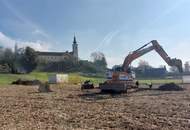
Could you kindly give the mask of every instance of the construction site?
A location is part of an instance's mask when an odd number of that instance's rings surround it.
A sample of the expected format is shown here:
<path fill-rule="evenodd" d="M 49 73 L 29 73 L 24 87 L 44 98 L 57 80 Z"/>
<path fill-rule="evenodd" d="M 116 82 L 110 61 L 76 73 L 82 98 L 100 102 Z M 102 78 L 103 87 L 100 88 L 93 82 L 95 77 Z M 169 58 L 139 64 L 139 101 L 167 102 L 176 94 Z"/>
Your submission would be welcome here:
<path fill-rule="evenodd" d="M 133 61 L 151 51 L 155 50 L 169 66 L 175 66 L 183 79 L 183 68 L 181 59 L 170 58 L 161 46 L 155 39 L 126 56 L 122 66 L 109 70 L 105 75 L 105 81 L 98 84 L 94 84 L 89 80 L 86 81 L 80 84 L 58 83 L 53 83 L 53 80 L 45 83 L 37 80 L 31 81 L 24 81 L 20 79 L 12 83 L 12 85 L 4 85 L 0 87 L 0 111 L 1 115 L 0 120 L 0 125 L 2 129 L 17 129 L 21 130 L 28 129 L 83 129 L 89 130 L 90 129 L 116 129 L 139 130 L 186 130 L 190 129 L 190 88 L 189 84 L 181 79 L 181 82 L 177 83 L 172 82 L 166 83 L 165 82 L 159 83 L 140 83 L 130 68 L 130 65 Z M 190 79 L 186 77 L 186 82 Z"/>
<path fill-rule="evenodd" d="M 190 57 L 189 53 L 190 47 L 190 13 L 190 0 L 0 0 L 0 113 L 0 130 L 113 130 L 190 130 Z"/>
<path fill-rule="evenodd" d="M 52 86 L 51 88 L 53 92 L 47 93 L 38 93 L 38 87 L 32 86 L 5 86 L 0 88 L 0 113 L 1 111 L 0 123 L 1 129 L 17 129 L 21 130 L 28 129 L 39 129 L 43 130 L 48 129 L 87 129 L 85 130 L 94 129 L 112 129 L 143 130 L 186 130 L 190 129 L 190 106 L 189 102 L 190 98 L 190 85 L 183 85 L 184 91 L 166 91 L 156 90 L 154 85 L 152 90 L 146 89 L 141 89 L 135 92 L 131 92 L 120 94 L 107 94 L 99 93 L 99 89 L 95 89 L 92 91 L 81 91 L 77 85 L 67 85 L 65 86 Z"/>

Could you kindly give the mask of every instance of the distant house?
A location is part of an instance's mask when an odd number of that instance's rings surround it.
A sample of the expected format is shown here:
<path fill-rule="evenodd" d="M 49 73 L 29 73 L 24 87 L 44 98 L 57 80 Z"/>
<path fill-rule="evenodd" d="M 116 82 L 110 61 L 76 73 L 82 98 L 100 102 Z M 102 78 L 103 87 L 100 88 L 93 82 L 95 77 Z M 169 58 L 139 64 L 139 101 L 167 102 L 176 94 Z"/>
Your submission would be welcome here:
<path fill-rule="evenodd" d="M 146 69 L 145 71 L 145 75 L 148 77 L 165 77 L 167 72 L 166 68 L 164 67 L 162 68 L 154 68 Z"/>
<path fill-rule="evenodd" d="M 74 37 L 72 46 L 72 50 L 70 53 L 69 51 L 63 52 L 39 52 L 39 51 L 37 52 L 38 58 L 39 61 L 54 62 L 58 62 L 63 61 L 67 59 L 73 58 L 77 60 L 79 59 L 78 54 L 78 46 L 75 35 Z"/>

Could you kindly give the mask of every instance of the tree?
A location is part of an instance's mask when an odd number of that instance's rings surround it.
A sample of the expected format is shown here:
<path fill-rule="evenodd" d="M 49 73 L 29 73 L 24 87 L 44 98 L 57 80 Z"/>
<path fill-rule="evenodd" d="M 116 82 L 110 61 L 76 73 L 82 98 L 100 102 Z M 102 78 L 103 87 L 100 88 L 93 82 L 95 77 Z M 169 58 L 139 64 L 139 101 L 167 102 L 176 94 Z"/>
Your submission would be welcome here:
<path fill-rule="evenodd" d="M 10 67 L 11 73 L 16 73 L 15 62 L 15 56 L 11 49 L 7 48 L 5 50 L 1 52 L 1 64 L 5 64 L 8 65 L 9 69 Z"/>
<path fill-rule="evenodd" d="M 23 52 L 24 53 L 20 53 L 16 54 L 14 53 L 13 52 L 10 48 L 2 49 L 0 51 L 0 64 L 2 65 L 6 65 L 8 66 L 11 73 L 20 73 L 31 72 L 37 65 L 37 56 L 35 50 L 29 47 L 26 47 Z"/>
<path fill-rule="evenodd" d="M 4 55 L 4 49 L 0 47 L 0 59 L 2 59 Z"/>
<path fill-rule="evenodd" d="M 105 69 L 107 66 L 107 64 L 105 56 L 102 52 L 94 52 L 92 53 L 91 54 L 91 58 L 94 64 Z"/>
<path fill-rule="evenodd" d="M 150 66 L 148 62 L 144 60 L 140 60 L 138 64 L 138 67 Z"/>
<path fill-rule="evenodd" d="M 147 61 L 143 60 L 140 60 L 138 64 L 138 69 L 142 70 L 143 72 L 147 69 L 152 68 Z"/>
<path fill-rule="evenodd" d="M 90 62 L 86 60 L 80 60 L 79 63 L 78 68 L 79 68 L 78 72 L 79 71 L 86 73 L 96 73 L 100 70 L 97 70 L 97 68 L 94 63 Z"/>
<path fill-rule="evenodd" d="M 91 58 L 93 62 L 97 60 L 102 60 L 103 56 L 104 57 L 106 56 L 101 52 L 95 52 L 91 53 Z"/>
<path fill-rule="evenodd" d="M 35 50 L 29 47 L 26 47 L 24 53 L 24 55 L 23 53 L 20 59 L 21 64 L 26 71 L 28 73 L 32 71 L 36 68 L 37 64 L 37 56 Z"/>

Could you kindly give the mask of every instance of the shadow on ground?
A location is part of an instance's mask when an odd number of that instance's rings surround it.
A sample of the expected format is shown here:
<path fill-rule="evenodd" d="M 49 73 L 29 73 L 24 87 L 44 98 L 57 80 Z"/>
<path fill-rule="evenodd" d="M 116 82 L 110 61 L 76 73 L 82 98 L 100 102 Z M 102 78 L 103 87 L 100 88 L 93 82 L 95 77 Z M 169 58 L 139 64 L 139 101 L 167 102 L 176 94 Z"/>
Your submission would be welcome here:
<path fill-rule="evenodd" d="M 78 96 L 83 99 L 88 100 L 102 100 L 116 98 L 127 98 L 137 96 L 137 97 L 142 96 L 142 97 L 145 96 L 159 96 L 169 94 L 177 94 L 181 91 L 164 91 L 160 90 L 157 88 L 140 88 L 136 89 L 130 90 L 126 93 L 121 93 L 109 92 L 105 92 L 97 91 L 95 92 L 91 90 L 86 90 L 88 91 L 83 92 L 83 94 L 79 94 Z"/>
<path fill-rule="evenodd" d="M 91 91 L 87 91 L 83 92 L 83 94 L 79 94 L 78 96 L 83 99 L 88 100 L 102 100 L 116 98 L 120 98 L 127 97 L 127 93 L 119 93 L 111 92 L 107 92 L 95 91 L 97 92 Z"/>

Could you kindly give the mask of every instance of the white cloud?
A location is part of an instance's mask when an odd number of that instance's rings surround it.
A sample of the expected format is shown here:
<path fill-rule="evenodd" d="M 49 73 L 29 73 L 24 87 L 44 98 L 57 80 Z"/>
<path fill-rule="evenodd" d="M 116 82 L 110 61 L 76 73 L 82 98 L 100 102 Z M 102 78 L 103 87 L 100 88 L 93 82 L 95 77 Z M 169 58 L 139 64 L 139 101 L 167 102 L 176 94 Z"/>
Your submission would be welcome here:
<path fill-rule="evenodd" d="M 17 42 L 19 45 L 19 47 L 24 47 L 29 46 L 34 49 L 38 51 L 48 51 L 50 47 L 50 44 L 43 41 L 37 41 L 33 42 L 27 41 L 17 41 Z"/>
<path fill-rule="evenodd" d="M 50 43 L 49 43 L 42 41 L 37 40 L 39 41 L 28 41 L 16 40 L 8 36 L 1 32 L 0 33 L 0 44 L 4 46 L 5 47 L 14 48 L 15 44 L 16 43 L 17 43 L 19 47 L 24 47 L 29 46 L 38 51 L 48 51 L 50 47 Z"/>
<path fill-rule="evenodd" d="M 13 47 L 15 43 L 15 40 L 12 39 L 1 32 L 0 33 L 0 44 L 6 47 Z"/>

